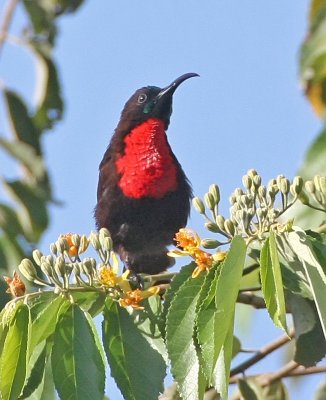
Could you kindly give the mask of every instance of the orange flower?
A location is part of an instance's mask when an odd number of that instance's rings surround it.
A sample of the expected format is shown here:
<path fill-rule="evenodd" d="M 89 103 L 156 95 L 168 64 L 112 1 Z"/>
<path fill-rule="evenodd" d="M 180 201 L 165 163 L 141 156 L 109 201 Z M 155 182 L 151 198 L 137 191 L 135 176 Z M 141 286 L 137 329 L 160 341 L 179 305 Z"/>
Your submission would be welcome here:
<path fill-rule="evenodd" d="M 89 240 L 87 239 L 85 235 L 79 236 L 80 235 L 75 235 L 78 241 L 78 245 L 77 246 L 73 239 L 74 234 L 72 233 L 68 233 L 66 234 L 60 235 L 60 238 L 65 240 L 67 242 L 68 246 L 68 251 L 67 249 L 68 254 L 70 257 L 74 257 L 81 253 L 85 252 L 87 249 L 89 244 Z"/>
<path fill-rule="evenodd" d="M 182 248 L 187 251 L 191 252 L 194 248 L 198 248 L 200 245 L 200 239 L 197 233 L 189 229 L 183 228 L 179 230 L 179 231 L 175 236 L 175 241 L 177 242 L 177 246 Z"/>
<path fill-rule="evenodd" d="M 142 300 L 147 298 L 158 293 L 160 291 L 160 287 L 154 286 L 148 289 L 143 291 L 139 289 L 134 290 L 126 292 L 124 295 L 119 301 L 120 306 L 125 307 L 131 306 L 135 309 L 143 309 L 143 307 L 139 304 Z"/>
<path fill-rule="evenodd" d="M 197 265 L 195 269 L 192 274 L 192 278 L 194 278 L 198 276 L 201 272 L 206 271 L 207 271 L 212 267 L 213 263 L 213 259 L 212 255 L 199 249 L 198 248 L 195 254 L 194 253 L 194 258 Z"/>
<path fill-rule="evenodd" d="M 9 287 L 6 291 L 6 293 L 10 293 L 15 297 L 19 297 L 24 295 L 25 293 L 25 285 L 21 279 L 16 271 L 14 271 L 13 278 L 12 278 L 5 276 L 4 277 L 5 282 L 7 283 Z"/>

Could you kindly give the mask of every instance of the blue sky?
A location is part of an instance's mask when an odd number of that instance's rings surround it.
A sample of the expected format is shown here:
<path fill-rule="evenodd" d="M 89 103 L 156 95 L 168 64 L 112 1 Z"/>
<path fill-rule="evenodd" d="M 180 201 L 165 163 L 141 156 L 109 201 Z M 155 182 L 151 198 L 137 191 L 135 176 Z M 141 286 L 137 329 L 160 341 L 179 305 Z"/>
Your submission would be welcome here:
<path fill-rule="evenodd" d="M 62 18 L 55 57 L 59 65 L 66 107 L 64 120 L 44 137 L 47 158 L 56 197 L 64 202 L 64 207 L 51 207 L 51 225 L 42 242 L 42 249 L 46 251 L 49 243 L 62 233 L 69 232 L 89 233 L 94 227 L 92 211 L 96 201 L 96 192 L 99 163 L 119 118 L 124 103 L 137 88 L 146 85 L 165 86 L 181 74 L 196 71 L 201 77 L 184 82 L 174 95 L 174 110 L 168 132 L 169 141 L 191 182 L 196 195 L 202 196 L 213 182 L 218 183 L 222 193 L 221 209 L 226 215 L 229 206 L 228 197 L 235 187 L 240 186 L 242 175 L 250 168 L 257 169 L 265 182 L 281 173 L 292 179 L 300 165 L 307 147 L 321 129 L 321 123 L 314 115 L 300 88 L 298 77 L 298 51 L 306 32 L 308 1 L 287 2 L 279 0 L 267 2 L 248 0 L 207 0 L 203 2 L 192 0 L 180 0 L 165 2 L 119 0 L 119 2 L 87 1 L 77 14 Z M 0 78 L 9 87 L 15 88 L 28 99 L 32 99 L 35 78 L 34 65 L 27 52 L 18 47 L 7 45 L 2 54 L 0 65 Z M 256 318 L 255 334 L 247 334 L 246 347 L 264 343 L 279 334 L 262 312 Z M 209 236 L 203 229 L 202 220 L 194 211 L 188 225 L 204 236 Z M 300 385 L 300 398 L 310 398 L 312 389 L 322 378 L 311 378 L 309 385 Z M 17 10 L 12 31 L 19 32 L 24 20 L 23 11 Z M 0 132 L 7 132 L 3 109 L 0 109 Z M 269 371 L 281 360 L 273 356 L 273 362 L 266 364 Z M 111 399 L 120 400 L 119 396 L 115 391 Z M 0 0 L 0 10 L 5 3 Z"/>

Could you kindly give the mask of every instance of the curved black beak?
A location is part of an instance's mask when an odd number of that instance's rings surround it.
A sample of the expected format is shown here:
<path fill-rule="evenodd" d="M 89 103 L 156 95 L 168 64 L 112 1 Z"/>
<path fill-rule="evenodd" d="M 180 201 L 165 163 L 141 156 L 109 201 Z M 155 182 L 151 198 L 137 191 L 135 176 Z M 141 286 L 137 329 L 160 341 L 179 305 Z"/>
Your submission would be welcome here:
<path fill-rule="evenodd" d="M 157 99 L 159 99 L 168 94 L 171 96 L 172 96 L 175 91 L 180 84 L 189 78 L 199 76 L 197 73 L 187 73 L 182 75 L 176 79 L 169 85 L 161 90 L 157 96 Z"/>

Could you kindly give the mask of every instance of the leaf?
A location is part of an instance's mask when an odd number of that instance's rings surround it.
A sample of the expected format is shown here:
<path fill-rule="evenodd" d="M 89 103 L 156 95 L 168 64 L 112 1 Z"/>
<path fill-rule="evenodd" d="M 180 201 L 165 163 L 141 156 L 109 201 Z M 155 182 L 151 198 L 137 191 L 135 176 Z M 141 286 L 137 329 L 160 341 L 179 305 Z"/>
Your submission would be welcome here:
<path fill-rule="evenodd" d="M 52 128 L 55 122 L 59 121 L 63 115 L 64 105 L 61 93 L 61 89 L 56 66 L 51 57 L 51 53 L 48 48 L 46 48 L 38 42 L 34 42 L 32 45 L 35 55 L 39 72 L 38 75 L 38 90 L 36 95 L 37 99 L 37 110 L 33 118 L 33 121 L 36 127 L 41 131 Z"/>
<path fill-rule="evenodd" d="M 30 117 L 26 106 L 21 98 L 13 91 L 5 90 L 4 93 L 12 129 L 17 139 L 31 146 L 35 150 L 36 154 L 40 154 L 41 151 L 39 137 L 39 133 Z"/>
<path fill-rule="evenodd" d="M 326 1 L 324 0 L 312 0 L 311 2 L 310 9 L 310 13 L 309 17 L 310 21 L 310 24 L 314 22 L 315 19 L 318 14 L 322 9 L 322 8 L 326 7 Z"/>
<path fill-rule="evenodd" d="M 263 400 L 262 396 L 262 392 L 261 388 L 255 380 L 251 379 L 239 379 L 238 383 L 240 392 L 243 400 Z"/>
<path fill-rule="evenodd" d="M 58 320 L 62 314 L 66 312 L 69 307 L 70 303 L 69 301 L 60 296 L 56 296 L 53 300 L 51 298 L 49 302 L 42 301 L 42 309 L 38 304 L 37 315 L 33 316 L 33 309 L 32 307 L 31 312 L 33 317 L 32 326 L 31 348 L 33 348 L 54 333 L 56 326 Z"/>
<path fill-rule="evenodd" d="M 71 304 L 69 308 L 60 317 L 55 330 L 51 361 L 54 381 L 56 389 L 60 397 L 64 399 L 93 400 L 102 400 L 104 394 L 105 372 L 102 358 L 94 338 L 94 333 L 83 311 L 75 304 Z"/>
<path fill-rule="evenodd" d="M 291 293 L 287 293 L 287 301 L 290 307 L 293 318 L 295 331 L 295 341 L 296 345 L 294 359 L 297 363 L 306 367 L 313 366 L 325 356 L 326 352 L 326 343 L 315 306 L 313 302 L 300 296 Z"/>
<path fill-rule="evenodd" d="M 104 311 L 104 319 L 102 325 L 103 344 L 110 367 L 112 376 L 115 380 L 125 400 L 141 400 L 145 399 L 152 400 L 156 399 L 163 390 L 163 382 L 166 372 L 166 366 L 162 356 L 149 345 L 135 325 L 133 319 L 124 308 L 120 307 L 117 303 L 108 298 L 106 304 Z"/>
<path fill-rule="evenodd" d="M 9 181 L 3 180 L 3 184 L 11 196 L 17 201 L 21 208 L 20 221 L 24 229 L 25 234 L 30 241 L 37 242 L 48 225 L 48 214 L 46 204 L 46 199 L 38 193 L 36 188 L 26 184 L 21 181 Z"/>
<path fill-rule="evenodd" d="M 214 372 L 220 352 L 227 339 L 229 334 L 233 337 L 233 321 L 235 305 L 238 294 L 244 264 L 246 255 L 246 245 L 242 237 L 236 236 L 232 241 L 230 249 L 224 262 L 221 266 L 212 283 L 209 294 L 199 309 L 196 321 L 197 331 L 197 337 L 203 360 L 203 370 L 208 380 L 209 384 L 214 384 L 215 377 Z M 232 354 L 232 339 L 231 341 L 231 356 Z"/>
<path fill-rule="evenodd" d="M 324 380 L 319 386 L 314 398 L 316 400 L 325 400 L 326 396 L 326 380 Z"/>
<path fill-rule="evenodd" d="M 201 288 L 205 280 L 205 274 L 201 274 L 196 278 L 189 277 L 179 288 L 175 294 L 167 315 L 166 330 L 166 344 L 171 365 L 171 372 L 178 385 L 179 392 L 184 400 L 196 400 L 199 396 L 198 392 L 199 390 L 199 362 L 193 337 L 194 333 L 196 314 L 196 310 Z"/>
<path fill-rule="evenodd" d="M 30 330 L 30 312 L 28 306 L 22 303 L 20 303 L 16 310 L 14 317 L 10 323 L 8 332 L 4 344 L 0 360 L 0 396 L 2 400 L 17 400 L 23 387 L 26 375 L 27 359 L 29 350 Z"/>
<path fill-rule="evenodd" d="M 36 152 L 35 148 L 30 145 L 18 140 L 11 141 L 0 138 L 0 146 L 4 148 L 9 154 L 22 164 L 28 171 L 33 178 L 37 181 L 44 179 L 46 171 L 43 158 Z"/>
<path fill-rule="evenodd" d="M 179 273 L 172 278 L 170 285 L 166 292 L 164 296 L 163 310 L 161 316 L 160 327 L 163 337 L 165 336 L 165 331 L 166 317 L 170 306 L 175 294 L 183 283 L 190 277 L 192 273 L 196 266 L 195 262 L 194 262 L 182 267 Z"/>
<path fill-rule="evenodd" d="M 26 382 L 24 386 L 22 394 L 19 396 L 18 400 L 22 400 L 28 398 L 36 391 L 43 381 L 46 357 L 46 343 L 40 343 L 34 351 L 32 356 L 29 362 L 27 378 Z"/>
<path fill-rule="evenodd" d="M 326 309 L 325 298 L 326 276 L 321 265 L 319 263 L 317 258 L 314 253 L 312 244 L 309 238 L 304 232 L 298 228 L 294 231 L 288 234 L 288 239 L 294 251 L 303 265 L 310 285 L 319 317 L 325 338 L 326 338 Z"/>
<path fill-rule="evenodd" d="M 267 310 L 275 325 L 281 328 L 287 332 L 286 317 L 286 312 L 284 294 L 281 272 L 276 243 L 274 232 L 270 230 L 270 236 L 266 240 L 262 248 L 260 258 L 260 266 L 262 285 L 262 290 L 266 304 Z"/>

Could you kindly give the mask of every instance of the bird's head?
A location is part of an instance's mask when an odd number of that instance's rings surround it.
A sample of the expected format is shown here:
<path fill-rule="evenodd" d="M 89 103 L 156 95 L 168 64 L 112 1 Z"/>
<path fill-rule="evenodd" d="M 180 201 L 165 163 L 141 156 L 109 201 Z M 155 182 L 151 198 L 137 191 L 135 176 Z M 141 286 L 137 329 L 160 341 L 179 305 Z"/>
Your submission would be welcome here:
<path fill-rule="evenodd" d="M 199 76 L 197 73 L 187 73 L 174 80 L 171 84 L 164 88 L 160 88 L 155 86 L 148 86 L 137 90 L 126 103 L 121 115 L 120 123 L 124 124 L 124 128 L 129 130 L 134 127 L 151 118 L 157 118 L 163 121 L 166 129 L 168 126 L 170 121 L 170 117 L 172 113 L 172 102 L 173 94 L 180 84 L 189 78 Z"/>

